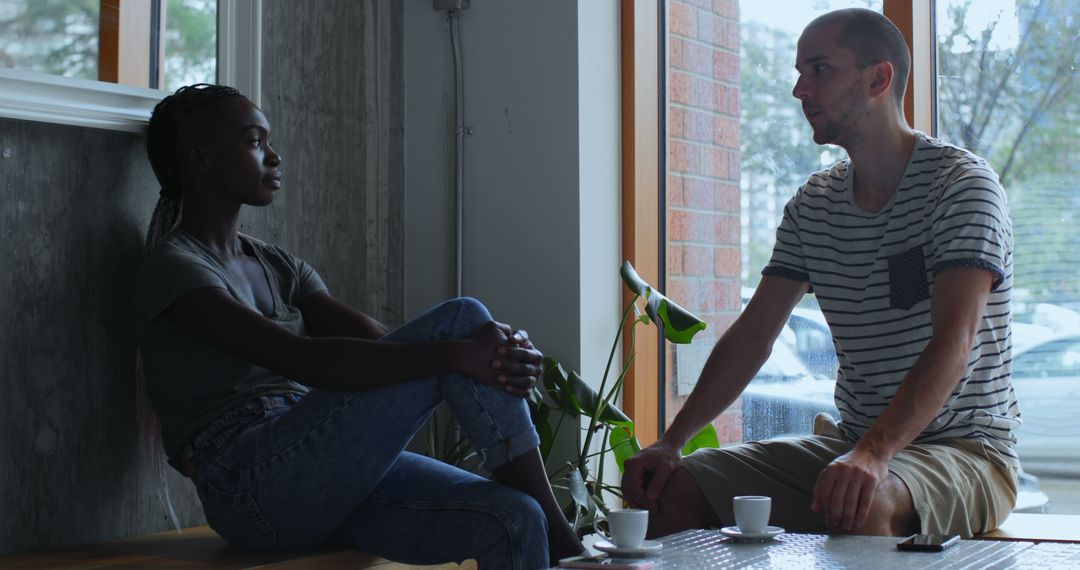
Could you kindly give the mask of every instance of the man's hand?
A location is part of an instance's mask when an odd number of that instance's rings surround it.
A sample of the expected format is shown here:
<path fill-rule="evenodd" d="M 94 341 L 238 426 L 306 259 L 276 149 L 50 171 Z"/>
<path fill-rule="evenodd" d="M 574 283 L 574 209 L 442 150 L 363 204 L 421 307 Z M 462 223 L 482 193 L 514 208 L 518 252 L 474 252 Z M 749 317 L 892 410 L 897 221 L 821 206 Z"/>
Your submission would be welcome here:
<path fill-rule="evenodd" d="M 888 477 L 888 460 L 857 448 L 835 459 L 819 475 L 813 494 L 811 509 L 816 512 L 823 511 L 830 529 L 849 531 L 861 527 L 865 521 L 878 488 Z"/>
<path fill-rule="evenodd" d="M 658 441 L 627 460 L 621 486 L 625 498 L 632 508 L 644 508 L 654 512 L 658 511 L 658 500 L 670 476 L 682 461 L 680 451 L 665 445 Z"/>

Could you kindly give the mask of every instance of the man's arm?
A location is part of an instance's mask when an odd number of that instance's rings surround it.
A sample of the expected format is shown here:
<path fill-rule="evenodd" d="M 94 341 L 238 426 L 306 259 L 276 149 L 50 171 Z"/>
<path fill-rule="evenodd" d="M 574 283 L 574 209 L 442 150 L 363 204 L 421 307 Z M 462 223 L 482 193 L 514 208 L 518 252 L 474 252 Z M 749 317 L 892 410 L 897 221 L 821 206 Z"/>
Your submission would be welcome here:
<path fill-rule="evenodd" d="M 824 510 L 827 519 L 833 528 L 849 530 L 860 527 L 865 522 L 876 490 L 888 475 L 887 465 L 893 456 L 913 441 L 938 414 L 964 373 L 990 292 L 994 275 L 982 269 L 959 268 L 939 273 L 936 277 L 931 309 L 933 335 L 925 349 L 905 376 L 892 401 L 849 453 L 839 457 L 823 470 L 816 485 L 811 508 L 816 511 Z"/>
<path fill-rule="evenodd" d="M 683 446 L 699 429 L 726 409 L 741 393 L 767 359 L 774 343 L 794 307 L 808 290 L 808 284 L 774 276 L 765 276 L 744 311 L 715 345 L 689 398 L 661 439 L 626 462 L 622 486 L 626 498 L 631 505 L 656 510 L 658 499 L 669 476 L 679 463 Z M 652 473 L 651 481 L 646 481 L 646 473 Z"/>

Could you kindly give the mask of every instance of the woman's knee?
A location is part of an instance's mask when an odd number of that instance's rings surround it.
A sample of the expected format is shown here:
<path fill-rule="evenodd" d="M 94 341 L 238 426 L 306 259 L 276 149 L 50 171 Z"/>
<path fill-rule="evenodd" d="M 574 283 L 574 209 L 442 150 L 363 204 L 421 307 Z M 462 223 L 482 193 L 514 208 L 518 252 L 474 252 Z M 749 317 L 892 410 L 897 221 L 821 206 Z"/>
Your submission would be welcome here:
<path fill-rule="evenodd" d="M 489 310 L 477 299 L 469 297 L 458 297 L 444 302 L 442 308 L 453 316 L 457 335 L 465 335 L 471 333 L 474 329 L 482 324 L 492 320 Z"/>
<path fill-rule="evenodd" d="M 485 305 L 475 298 L 469 297 L 458 297 L 447 301 L 458 307 L 460 312 L 460 318 L 476 320 L 481 323 L 491 320 L 491 314 Z"/>

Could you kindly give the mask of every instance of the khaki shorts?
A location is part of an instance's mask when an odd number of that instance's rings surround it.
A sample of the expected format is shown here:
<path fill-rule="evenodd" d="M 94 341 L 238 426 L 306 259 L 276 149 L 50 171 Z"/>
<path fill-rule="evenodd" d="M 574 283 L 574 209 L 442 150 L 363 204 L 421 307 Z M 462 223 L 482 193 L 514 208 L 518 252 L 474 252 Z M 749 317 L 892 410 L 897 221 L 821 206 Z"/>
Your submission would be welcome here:
<path fill-rule="evenodd" d="M 770 523 L 795 531 L 822 533 L 827 531 L 823 514 L 810 511 L 812 494 L 819 472 L 837 457 L 851 450 L 855 444 L 844 439 L 834 424 L 819 419 L 815 423 L 815 435 L 745 443 L 725 448 L 700 450 L 685 458 L 682 464 L 694 478 L 723 525 L 733 525 L 732 497 L 738 495 L 766 495 L 774 498 Z M 1018 486 L 1017 467 L 980 439 L 954 439 L 930 444 L 911 444 L 889 462 L 889 470 L 900 478 L 910 490 L 923 533 L 958 534 L 965 538 L 995 529 L 1015 507 Z"/>

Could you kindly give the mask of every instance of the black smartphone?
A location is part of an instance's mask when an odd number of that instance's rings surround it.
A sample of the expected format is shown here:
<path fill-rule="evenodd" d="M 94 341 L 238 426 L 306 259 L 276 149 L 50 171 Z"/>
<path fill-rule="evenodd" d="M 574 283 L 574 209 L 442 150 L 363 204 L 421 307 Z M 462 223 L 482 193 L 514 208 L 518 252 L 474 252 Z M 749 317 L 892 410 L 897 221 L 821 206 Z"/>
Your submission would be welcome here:
<path fill-rule="evenodd" d="M 959 535 L 915 534 L 903 539 L 897 543 L 897 549 L 907 551 L 939 552 L 959 542 L 960 538 Z"/>

